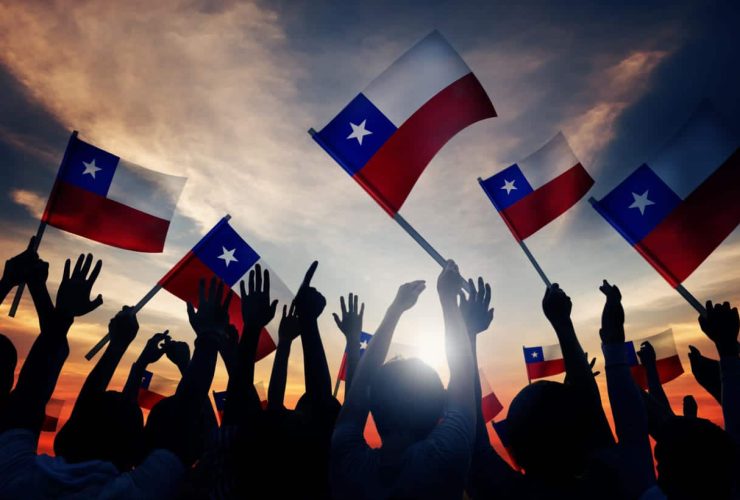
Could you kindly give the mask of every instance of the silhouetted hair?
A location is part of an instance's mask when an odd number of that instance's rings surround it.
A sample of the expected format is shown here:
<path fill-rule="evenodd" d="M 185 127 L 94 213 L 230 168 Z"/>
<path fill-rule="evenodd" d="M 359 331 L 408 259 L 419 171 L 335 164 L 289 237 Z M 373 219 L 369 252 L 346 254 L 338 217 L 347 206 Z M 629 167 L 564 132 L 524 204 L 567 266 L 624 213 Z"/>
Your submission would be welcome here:
<path fill-rule="evenodd" d="M 659 486 L 670 500 L 679 499 L 710 498 L 718 500 L 730 498 L 737 469 L 738 459 L 732 439 L 725 431 L 707 419 L 684 417 L 676 417 L 668 420 L 659 429 L 656 436 L 655 456 L 657 463 Z"/>
<path fill-rule="evenodd" d="M 100 460 L 112 462 L 120 471 L 128 471 L 140 461 L 143 432 L 143 416 L 139 407 L 120 393 L 115 391 L 108 391 L 102 394 L 91 397 L 65 425 L 57 435 L 54 445 L 55 453 L 70 462 L 75 463 L 90 460 Z"/>
<path fill-rule="evenodd" d="M 527 386 L 519 392 L 512 402 L 507 416 L 510 450 L 515 461 L 529 474 L 554 478 L 562 480 L 582 472 L 585 466 L 589 447 L 588 433 L 583 430 L 594 424 L 588 421 L 587 402 L 571 386 L 550 381 L 538 381 Z"/>
<path fill-rule="evenodd" d="M 14 381 L 14 374 L 17 363 L 17 353 L 15 347 L 8 337 L 0 333 L 0 402 L 4 401 L 8 396 L 12 389 Z"/>
<path fill-rule="evenodd" d="M 369 393 L 370 410 L 381 438 L 396 433 L 410 434 L 416 441 L 425 438 L 436 425 L 442 415 L 446 394 L 438 374 L 428 365 L 418 359 L 396 359 L 384 364 L 371 382 Z"/>

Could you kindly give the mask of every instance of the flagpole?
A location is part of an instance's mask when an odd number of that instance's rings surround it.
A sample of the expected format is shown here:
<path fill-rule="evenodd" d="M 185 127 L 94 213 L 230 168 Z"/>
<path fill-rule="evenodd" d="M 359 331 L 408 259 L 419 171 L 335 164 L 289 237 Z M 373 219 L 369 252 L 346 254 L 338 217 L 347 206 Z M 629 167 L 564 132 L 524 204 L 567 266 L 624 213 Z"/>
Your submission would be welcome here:
<path fill-rule="evenodd" d="M 680 283 L 675 289 L 695 310 L 700 313 L 701 316 L 706 316 L 707 312 L 704 306 Z"/>
<path fill-rule="evenodd" d="M 540 277 L 546 285 L 548 289 L 551 285 L 551 283 L 541 267 L 523 240 L 517 236 L 516 238 L 521 248 Z M 498 209 L 495 201 L 489 193 L 483 183 L 483 179 L 479 176 L 477 179 L 481 187 L 488 197 L 494 206 Z M 509 228 L 512 229 L 512 233 L 516 235 L 516 232 L 513 230 L 506 217 L 502 214 L 502 218 Z"/>
<path fill-rule="evenodd" d="M 132 309 L 133 314 L 138 313 L 162 288 L 161 284 L 156 284 Z M 84 357 L 89 361 L 110 341 L 110 334 L 106 334 Z"/>
<path fill-rule="evenodd" d="M 525 347 L 526 346 L 522 345 L 525 361 L 525 370 L 526 368 L 526 361 L 527 363 L 526 354 Z M 529 375 L 529 371 L 527 369 L 527 373 L 528 385 L 531 385 L 531 380 Z"/>
<path fill-rule="evenodd" d="M 440 255 L 433 246 L 425 239 L 398 213 L 393 216 L 393 220 L 397 222 L 401 228 L 402 228 L 443 268 L 446 264 L 446 259 Z"/>
<path fill-rule="evenodd" d="M 9 313 L 9 317 L 15 317 L 16 312 L 25 289 L 25 283 L 21 283 L 18 287 L 12 304 Z M 60 171 L 66 164 L 70 147 L 73 141 L 78 137 L 78 130 L 73 130 L 71 134 L 60 165 Z M 32 250 L 37 251 L 44 233 L 47 223 L 42 220 L 39 225 L 36 236 L 35 246 Z M 47 202 L 47 209 L 52 206 L 56 191 L 56 181 Z"/>
<path fill-rule="evenodd" d="M 340 380 L 338 376 L 335 384 L 333 393 L 333 397 L 336 398 L 339 390 L 341 380 Z"/>

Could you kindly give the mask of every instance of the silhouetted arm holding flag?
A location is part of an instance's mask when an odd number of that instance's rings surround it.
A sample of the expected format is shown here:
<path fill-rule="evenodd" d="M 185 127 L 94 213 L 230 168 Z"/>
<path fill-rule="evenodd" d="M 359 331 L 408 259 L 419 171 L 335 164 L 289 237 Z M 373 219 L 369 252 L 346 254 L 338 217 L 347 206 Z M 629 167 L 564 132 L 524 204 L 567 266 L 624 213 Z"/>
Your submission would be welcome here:
<path fill-rule="evenodd" d="M 138 400 L 139 391 L 144 373 L 149 365 L 159 360 L 165 353 L 165 344 L 169 338 L 166 331 L 162 333 L 155 333 L 147 342 L 144 348 L 138 358 L 132 365 L 126 382 L 123 391 L 126 398 L 134 402 Z"/>
<path fill-rule="evenodd" d="M 30 239 L 26 250 L 6 261 L 2 276 L 0 279 L 0 305 L 12 289 L 20 284 L 25 283 L 29 272 L 32 268 L 39 260 L 35 247 L 35 236 Z"/>
<path fill-rule="evenodd" d="M 614 440 L 602 406 L 600 394 L 590 365 L 577 337 L 571 317 L 572 303 L 570 299 L 557 283 L 554 284 L 547 288 L 542 301 L 543 312 L 555 330 L 562 351 L 566 372 L 566 382 L 576 388 L 590 401 L 590 410 L 594 425 L 593 437 L 600 448 L 614 444 Z"/>
<path fill-rule="evenodd" d="M 722 408 L 725 426 L 725 430 L 732 436 L 736 443 L 740 443 L 740 364 L 738 340 L 738 333 L 740 329 L 740 319 L 737 308 L 731 308 L 729 301 L 722 304 L 714 304 L 709 300 L 706 304 L 707 316 L 699 316 L 699 323 L 703 332 L 714 342 L 720 356 Z"/>
<path fill-rule="evenodd" d="M 358 308 L 359 297 L 351 292 L 348 297 L 347 306 L 345 303 L 344 297 L 340 297 L 341 319 L 336 313 L 332 314 L 336 324 L 345 337 L 346 341 L 345 393 L 351 385 L 357 365 L 359 361 L 361 353 L 360 345 L 365 305 L 363 304 Z"/>
<path fill-rule="evenodd" d="M 688 356 L 690 361 L 691 370 L 696 380 L 717 402 L 721 404 L 721 373 L 719 361 L 703 356 L 697 347 L 689 344 L 689 352 Z"/>
<path fill-rule="evenodd" d="M 284 397 L 287 378 L 288 363 L 292 341 L 297 338 L 300 333 L 299 319 L 297 317 L 294 303 L 293 302 L 288 310 L 288 305 L 283 305 L 282 318 L 279 326 L 278 337 L 278 344 L 272 369 L 268 390 L 268 409 L 275 411 L 284 410 Z"/>
<path fill-rule="evenodd" d="M 655 350 L 650 342 L 643 342 L 637 354 L 642 364 L 645 368 L 649 394 L 659 403 L 663 405 L 671 414 L 673 413 L 667 396 L 661 384 L 657 367 Z"/>

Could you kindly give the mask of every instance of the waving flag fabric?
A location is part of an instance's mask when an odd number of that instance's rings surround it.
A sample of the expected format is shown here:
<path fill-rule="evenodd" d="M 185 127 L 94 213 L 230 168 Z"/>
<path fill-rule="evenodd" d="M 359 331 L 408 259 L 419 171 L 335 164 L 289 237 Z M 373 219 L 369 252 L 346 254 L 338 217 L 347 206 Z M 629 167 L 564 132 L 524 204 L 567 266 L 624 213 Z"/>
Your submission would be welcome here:
<path fill-rule="evenodd" d="M 530 236 L 566 211 L 587 193 L 594 181 L 573 153 L 562 133 L 558 133 L 555 137 L 533 154 L 488 178 L 480 181 L 481 186 L 517 240 L 520 241 Z"/>
<path fill-rule="evenodd" d="M 142 378 L 138 395 L 138 403 L 141 408 L 151 410 L 157 403 L 165 398 L 164 392 L 170 392 L 174 390 L 173 387 L 169 387 L 167 391 L 163 390 L 170 380 L 158 377 L 158 379 L 152 387 L 153 373 L 147 370 L 146 369 Z"/>
<path fill-rule="evenodd" d="M 479 374 L 481 386 L 481 391 L 482 397 L 481 402 L 481 406 L 483 418 L 486 423 L 491 421 L 503 410 L 503 406 L 498 399 L 491 388 L 489 383 L 482 370 L 479 368 Z"/>
<path fill-rule="evenodd" d="M 223 218 L 159 281 L 159 285 L 181 299 L 197 305 L 198 299 L 199 281 L 204 278 L 207 282 L 214 277 L 222 281 L 227 288 L 232 288 L 235 293 L 229 308 L 230 321 L 241 334 L 243 324 L 242 319 L 239 284 L 240 280 L 247 280 L 249 271 L 257 264 L 270 271 L 271 287 L 271 298 L 276 299 L 283 304 L 290 304 L 294 296 L 278 276 L 257 253 L 228 223 L 228 218 Z M 279 315 L 274 319 L 261 333 L 258 346 L 257 360 L 262 359 L 276 349 Z"/>
<path fill-rule="evenodd" d="M 561 349 L 558 344 L 543 346 L 523 347 L 524 357 L 529 381 L 565 372 L 565 366 Z"/>
<path fill-rule="evenodd" d="M 102 243 L 126 249 L 144 252 L 162 252 L 177 200 L 184 186 L 186 179 L 149 170 L 129 162 L 81 140 L 73 133 L 68 145 L 53 188 L 41 220 L 50 225 Z"/>
<path fill-rule="evenodd" d="M 703 104 L 654 159 L 636 169 L 631 175 L 599 201 L 591 200 L 594 207 L 674 288 L 680 285 L 740 223 L 740 204 L 737 199 L 740 188 L 740 141 L 723 124 L 720 116 L 707 104 Z"/>
<path fill-rule="evenodd" d="M 645 368 L 640 362 L 636 352 L 639 351 L 641 344 L 647 341 L 653 346 L 656 354 L 656 362 L 659 378 L 662 384 L 672 380 L 685 373 L 677 351 L 672 330 L 668 330 L 652 336 L 641 339 L 626 342 L 628 362 L 630 363 L 633 376 L 638 384 L 643 388 L 647 388 L 647 382 Z"/>
<path fill-rule="evenodd" d="M 399 210 L 426 166 L 447 141 L 464 128 L 480 120 L 496 116 L 493 105 L 477 79 L 466 64 L 439 32 L 434 31 L 405 53 L 350 102 L 346 107 L 319 132 L 312 134 L 315 140 L 392 216 Z"/>
<path fill-rule="evenodd" d="M 365 332 L 361 332 L 360 339 L 360 356 L 362 356 L 367 348 L 372 336 L 373 335 Z M 338 380 L 345 381 L 346 379 L 346 373 L 347 353 L 346 349 L 345 349 L 337 376 Z"/>
<path fill-rule="evenodd" d="M 51 398 L 46 406 L 45 415 L 41 430 L 43 432 L 55 432 L 58 426 L 62 408 L 64 407 L 65 400 Z"/>

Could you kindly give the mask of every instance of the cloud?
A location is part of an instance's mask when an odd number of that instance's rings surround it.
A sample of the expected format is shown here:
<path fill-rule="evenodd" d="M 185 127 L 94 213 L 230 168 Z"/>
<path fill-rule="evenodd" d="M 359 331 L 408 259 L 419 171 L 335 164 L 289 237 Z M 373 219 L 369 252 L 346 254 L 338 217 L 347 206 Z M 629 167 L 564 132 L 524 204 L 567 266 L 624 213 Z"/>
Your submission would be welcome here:
<path fill-rule="evenodd" d="M 30 214 L 36 218 L 40 218 L 42 216 L 46 203 L 46 199 L 35 192 L 19 189 L 15 189 L 10 192 L 10 196 L 13 202 L 27 209 Z"/>

